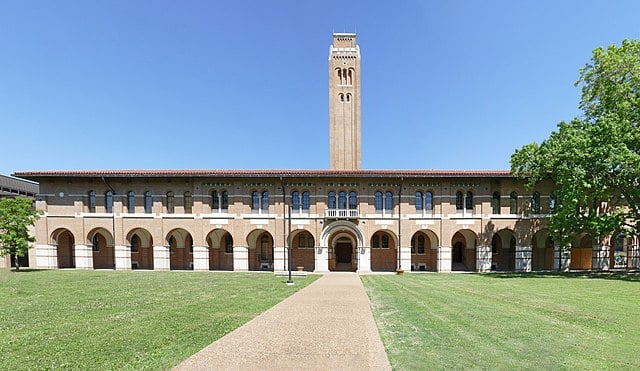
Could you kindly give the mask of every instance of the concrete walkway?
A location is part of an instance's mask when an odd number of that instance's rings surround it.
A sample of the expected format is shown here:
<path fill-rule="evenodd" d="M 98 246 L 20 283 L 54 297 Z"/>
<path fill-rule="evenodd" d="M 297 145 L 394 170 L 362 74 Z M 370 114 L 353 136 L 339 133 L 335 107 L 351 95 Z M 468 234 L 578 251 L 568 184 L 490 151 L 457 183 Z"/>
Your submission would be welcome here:
<path fill-rule="evenodd" d="M 329 273 L 229 334 L 208 346 L 177 366 L 176 370 L 210 369 L 243 370 L 278 370 L 295 369 L 318 370 L 387 370 L 391 369 L 370 308 L 368 298 L 358 275 L 354 273 Z"/>

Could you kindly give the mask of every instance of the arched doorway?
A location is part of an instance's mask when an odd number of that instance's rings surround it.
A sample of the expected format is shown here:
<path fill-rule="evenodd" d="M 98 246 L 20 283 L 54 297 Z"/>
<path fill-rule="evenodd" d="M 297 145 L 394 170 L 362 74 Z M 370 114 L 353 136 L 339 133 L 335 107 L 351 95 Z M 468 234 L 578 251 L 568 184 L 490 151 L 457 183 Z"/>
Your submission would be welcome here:
<path fill-rule="evenodd" d="M 110 232 L 102 228 L 98 228 L 89 232 L 88 237 L 89 245 L 92 249 L 93 267 L 95 269 L 115 269 L 115 259 L 113 239 Z"/>
<path fill-rule="evenodd" d="M 364 271 L 370 271 L 370 261 L 366 260 L 363 267 L 359 255 L 366 255 L 367 250 L 359 247 L 365 246 L 361 231 L 353 221 L 337 220 L 325 224 L 325 227 L 320 235 L 320 241 L 318 247 L 318 259 L 327 259 L 325 260 L 317 260 L 321 270 L 326 261 L 328 271 L 342 270 L 353 271 L 360 269 Z M 326 255 L 322 255 L 323 247 L 326 247 Z M 340 255 L 340 259 L 337 260 L 336 249 Z M 342 264 L 337 266 L 338 260 Z"/>
<path fill-rule="evenodd" d="M 503 271 L 511 271 L 515 270 L 515 250 L 516 240 L 513 232 L 508 229 L 502 229 L 494 234 L 491 245 L 492 247 L 492 270 Z"/>
<path fill-rule="evenodd" d="M 233 271 L 233 249 L 234 243 L 233 238 L 230 233 L 223 229 L 218 229 L 211 231 L 207 237 L 207 241 L 209 248 L 209 270 L 222 270 Z"/>
<path fill-rule="evenodd" d="M 301 230 L 303 231 L 295 231 L 291 242 L 292 252 L 292 266 L 294 270 L 297 267 L 302 267 L 306 271 L 311 271 L 315 270 L 315 240 L 309 231 Z"/>
<path fill-rule="evenodd" d="M 354 253 L 354 243 L 350 238 L 346 237 L 342 237 L 335 240 L 333 247 L 333 258 L 334 262 L 333 266 L 333 270 L 338 271 L 355 271 L 357 267 L 355 254 Z"/>
<path fill-rule="evenodd" d="M 592 268 L 593 243 L 590 234 L 584 234 L 577 239 L 578 243 L 576 246 L 572 246 L 570 250 L 571 258 L 569 269 L 576 270 L 588 270 Z"/>
<path fill-rule="evenodd" d="M 75 240 L 73 234 L 69 230 L 65 229 L 60 229 L 55 231 L 52 235 L 52 240 L 54 245 L 56 245 L 57 257 L 57 262 L 58 268 L 75 268 L 75 254 L 74 250 Z"/>
<path fill-rule="evenodd" d="M 532 270 L 535 271 L 553 270 L 554 261 L 554 243 L 552 237 L 548 235 L 548 230 L 540 230 L 532 237 Z"/>
<path fill-rule="evenodd" d="M 146 229 L 138 228 L 129 232 L 127 239 L 130 246 L 131 254 L 131 265 L 132 269 L 141 269 L 152 270 L 154 269 L 153 248 L 153 242 L 151 234 Z"/>
<path fill-rule="evenodd" d="M 476 234 L 468 230 L 462 230 L 455 233 L 452 239 L 452 271 L 475 271 L 476 267 Z"/>
<path fill-rule="evenodd" d="M 432 248 L 437 246 L 437 238 L 433 232 L 428 230 L 426 231 L 418 231 L 412 236 L 411 243 L 411 269 L 417 271 L 437 271 L 437 249 Z"/>
<path fill-rule="evenodd" d="M 193 270 L 193 241 L 190 233 L 183 229 L 175 229 L 167 234 L 167 242 L 169 246 L 170 258 L 170 270 Z"/>
<path fill-rule="evenodd" d="M 373 234 L 370 241 L 371 251 L 371 271 L 395 271 L 397 267 L 397 255 L 396 242 L 394 236 L 387 231 L 378 231 Z"/>
<path fill-rule="evenodd" d="M 274 271 L 274 241 L 273 237 L 269 232 L 262 230 L 253 230 L 247 237 L 247 241 L 249 245 L 248 255 L 249 263 L 249 271 Z"/>

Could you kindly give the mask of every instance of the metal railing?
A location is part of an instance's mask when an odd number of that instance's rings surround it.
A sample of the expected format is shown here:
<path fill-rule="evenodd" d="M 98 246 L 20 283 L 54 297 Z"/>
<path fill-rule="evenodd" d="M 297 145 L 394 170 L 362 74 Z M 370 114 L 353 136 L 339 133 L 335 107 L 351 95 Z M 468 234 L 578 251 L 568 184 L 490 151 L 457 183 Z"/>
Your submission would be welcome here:
<path fill-rule="evenodd" d="M 335 218 L 355 218 L 359 217 L 359 213 L 357 209 L 327 209 L 326 212 L 326 217 Z"/>

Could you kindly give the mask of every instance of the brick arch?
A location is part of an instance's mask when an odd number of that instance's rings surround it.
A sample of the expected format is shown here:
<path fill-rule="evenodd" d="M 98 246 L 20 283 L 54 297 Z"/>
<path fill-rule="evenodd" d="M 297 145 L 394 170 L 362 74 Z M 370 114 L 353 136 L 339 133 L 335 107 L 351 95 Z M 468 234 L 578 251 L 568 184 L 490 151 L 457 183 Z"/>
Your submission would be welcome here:
<path fill-rule="evenodd" d="M 206 240 L 209 252 L 209 270 L 233 270 L 233 247 L 235 244 L 232 234 L 228 231 L 222 228 L 217 228 L 210 231 L 206 236 Z M 231 251 L 229 252 L 226 245 L 227 240 L 227 236 L 231 236 Z"/>
<path fill-rule="evenodd" d="M 126 244 L 130 247 L 131 253 L 131 263 L 133 269 L 147 269 L 151 270 L 154 268 L 153 249 L 153 238 L 150 232 L 146 229 L 139 227 L 131 229 L 127 234 L 126 239 Z M 134 240 L 133 242 L 134 235 L 138 237 L 139 246 L 134 246 Z"/>
<path fill-rule="evenodd" d="M 508 228 L 504 228 L 494 233 L 491 243 L 492 249 L 492 270 L 507 271 L 511 271 L 515 270 L 515 260 L 516 258 L 515 253 L 516 239 L 515 232 Z"/>
<path fill-rule="evenodd" d="M 297 229 L 292 231 L 290 237 L 291 245 L 292 267 L 302 267 L 303 270 L 307 271 L 311 271 L 315 270 L 315 248 L 317 241 L 315 237 L 310 231 L 303 229 Z"/>
<path fill-rule="evenodd" d="M 437 271 L 437 252 L 438 242 L 437 235 L 432 231 L 427 229 L 425 230 L 419 230 L 412 235 L 411 242 L 411 266 L 412 270 Z M 421 235 L 424 239 L 424 251 L 420 251 L 419 238 Z"/>
<path fill-rule="evenodd" d="M 460 229 L 452 237 L 451 241 L 452 251 L 452 269 L 456 270 L 475 271 L 476 267 L 476 246 L 478 238 L 475 232 L 468 229 Z"/>
<path fill-rule="evenodd" d="M 274 267 L 274 245 L 275 241 L 273 235 L 268 230 L 262 229 L 254 229 L 247 235 L 246 239 L 248 247 L 249 270 L 262 270 L 273 271 Z"/>
<path fill-rule="evenodd" d="M 170 270 L 193 270 L 193 239 L 191 234 L 186 229 L 180 228 L 176 228 L 166 233 L 166 243 L 169 247 L 170 257 Z"/>
<path fill-rule="evenodd" d="M 104 228 L 99 227 L 91 230 L 87 235 L 87 246 L 92 249 L 93 265 L 94 269 L 115 269 L 115 251 L 114 240 L 111 232 Z"/>
<path fill-rule="evenodd" d="M 392 231 L 381 229 L 376 231 L 372 234 L 370 239 L 371 253 L 371 271 L 394 271 L 397 267 L 397 236 Z M 388 244 L 385 248 L 384 239 L 385 235 L 388 239 Z"/>
<path fill-rule="evenodd" d="M 51 233 L 50 240 L 51 245 L 56 246 L 57 268 L 75 268 L 75 236 L 71 230 L 64 228 L 58 228 Z"/>

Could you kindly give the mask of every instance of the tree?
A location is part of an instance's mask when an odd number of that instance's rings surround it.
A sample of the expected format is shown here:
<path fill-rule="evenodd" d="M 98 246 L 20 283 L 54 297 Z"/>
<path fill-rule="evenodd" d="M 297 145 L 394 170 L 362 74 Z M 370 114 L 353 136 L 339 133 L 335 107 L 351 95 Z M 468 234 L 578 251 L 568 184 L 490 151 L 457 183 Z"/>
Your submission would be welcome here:
<path fill-rule="evenodd" d="M 33 237 L 29 235 L 28 226 L 33 226 L 39 215 L 32 207 L 32 200 L 25 198 L 2 198 L 0 201 L 0 256 L 4 256 L 8 254 L 15 256 L 16 268 L 17 272 L 19 269 L 19 261 L 18 257 L 23 255 L 28 251 L 29 243 L 36 241 Z"/>
<path fill-rule="evenodd" d="M 511 167 L 513 175 L 527 180 L 527 187 L 532 188 L 544 179 L 551 179 L 555 184 L 556 207 L 549 221 L 550 235 L 563 246 L 567 246 L 572 235 L 584 231 L 603 239 L 619 231 L 637 234 L 639 230 L 640 208 L 640 42 L 624 40 L 620 46 L 615 45 L 594 49 L 591 61 L 582 68 L 576 86 L 581 86 L 582 94 L 579 106 L 584 115 L 569 122 L 560 122 L 556 130 L 540 144 L 534 143 L 528 144 L 515 151 L 511 158 Z"/>

